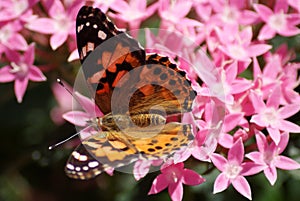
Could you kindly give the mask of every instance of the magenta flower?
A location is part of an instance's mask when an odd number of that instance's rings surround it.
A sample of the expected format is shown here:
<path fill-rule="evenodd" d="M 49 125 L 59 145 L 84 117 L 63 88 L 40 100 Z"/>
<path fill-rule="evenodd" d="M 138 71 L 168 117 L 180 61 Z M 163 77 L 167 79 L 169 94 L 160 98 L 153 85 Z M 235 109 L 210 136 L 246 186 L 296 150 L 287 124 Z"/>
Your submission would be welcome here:
<path fill-rule="evenodd" d="M 119 1 L 117 4 L 116 1 L 117 0 L 95 0 L 93 6 L 96 7 L 100 8 L 102 12 L 106 13 L 110 8 L 113 9 L 113 7 L 118 5 Z"/>
<path fill-rule="evenodd" d="M 95 123 L 95 118 L 103 116 L 103 114 L 98 107 L 98 106 L 95 105 L 95 101 L 86 97 L 82 95 L 78 92 L 75 92 L 74 95 L 75 100 L 80 106 L 84 111 L 76 110 L 70 111 L 63 114 L 63 118 L 67 121 L 75 125 L 80 127 L 84 127 L 80 133 L 82 138 L 84 139 L 88 137 L 94 133 L 94 128 L 92 124 Z"/>
<path fill-rule="evenodd" d="M 7 50 L 6 52 L 6 56 L 10 62 L 10 65 L 5 66 L 0 69 L 0 82 L 8 82 L 15 81 L 14 86 L 15 93 L 17 98 L 18 103 L 22 102 L 23 97 L 27 87 L 28 83 L 29 80 L 37 82 L 46 80 L 46 78 L 43 74 L 39 68 L 33 65 L 34 61 L 34 44 L 31 44 L 28 48 L 24 53 L 23 55 L 11 50 Z"/>
<path fill-rule="evenodd" d="M 248 25 L 253 23 L 258 19 L 258 15 L 254 12 L 249 10 L 246 10 L 245 6 L 248 2 L 246 0 L 242 0 L 240 1 L 210 1 L 211 4 L 213 9 L 216 13 L 212 18 L 217 18 L 213 20 L 219 21 L 218 22 L 220 26 L 231 26 L 244 25 Z"/>
<path fill-rule="evenodd" d="M 251 191 L 250 186 L 244 176 L 252 175 L 257 173 L 262 170 L 262 166 L 251 162 L 243 162 L 244 154 L 244 149 L 243 144 L 241 139 L 237 140 L 229 150 L 228 153 L 228 159 L 226 159 L 221 155 L 216 153 L 212 154 L 211 159 L 214 165 L 222 172 L 216 179 L 214 185 L 214 193 L 218 193 L 227 189 L 231 183 L 235 189 L 241 194 L 247 198 L 251 200 Z"/>
<path fill-rule="evenodd" d="M 15 22 L 8 23 L 2 26 L 0 26 L 0 55 L 8 49 L 15 50 L 19 50 L 24 51 L 28 49 L 28 45 L 26 41 L 23 36 L 19 33 L 17 33 L 23 29 L 23 26 L 17 21 L 13 21 Z"/>
<path fill-rule="evenodd" d="M 254 108 L 257 114 L 253 115 L 250 122 L 254 123 L 259 126 L 266 128 L 272 139 L 277 146 L 281 137 L 280 131 L 291 132 L 296 133 L 300 133 L 300 126 L 297 125 L 289 121 L 285 120 L 287 118 L 298 112 L 300 109 L 300 105 L 297 103 L 286 105 L 279 108 L 280 98 L 279 98 L 281 94 L 279 86 L 274 88 L 273 92 L 270 95 L 268 99 L 266 105 L 261 96 L 259 96 L 255 93 L 251 93 L 250 96 Z"/>
<path fill-rule="evenodd" d="M 50 8 L 49 9 L 48 13 L 51 18 L 39 18 L 29 21 L 26 27 L 31 30 L 34 31 L 45 34 L 51 34 L 50 40 L 50 44 L 53 50 L 55 50 L 60 46 L 67 40 L 69 34 L 70 35 L 74 35 L 75 33 L 75 21 L 76 15 L 78 11 L 78 4 L 75 4 L 66 10 L 65 9 L 61 1 L 57 0 L 54 0 L 54 1 Z"/>
<path fill-rule="evenodd" d="M 147 7 L 147 1 L 145 0 L 130 0 L 128 3 L 122 0 L 123 1 L 118 1 L 118 3 L 113 6 L 112 9 L 119 13 L 115 14 L 111 13 L 110 16 L 111 16 L 115 19 L 120 20 L 123 22 L 125 22 L 129 23 L 130 30 L 134 30 L 139 28 L 142 21 L 148 18 L 149 17 L 156 11 L 157 7 L 157 3 L 155 3 Z"/>
<path fill-rule="evenodd" d="M 244 28 L 241 32 L 235 31 L 230 28 L 223 29 L 223 31 L 219 31 L 217 32 L 219 37 L 222 44 L 219 48 L 223 53 L 227 55 L 231 58 L 240 61 L 251 61 L 251 57 L 255 57 L 261 55 L 265 53 L 273 47 L 271 45 L 263 44 L 255 44 L 251 41 L 252 37 L 252 29 L 249 25 L 249 27 Z M 225 36 L 231 36 L 229 37 L 223 37 Z"/>
<path fill-rule="evenodd" d="M 187 18 L 184 17 L 189 13 L 191 9 L 193 4 L 192 1 L 185 1 L 181 0 L 173 2 L 169 0 L 160 0 L 159 3 L 159 10 L 158 8 L 159 14 L 162 19 L 163 20 L 171 22 L 174 24 L 176 24 L 180 21 Z"/>
<path fill-rule="evenodd" d="M 191 185 L 198 185 L 204 182 L 206 180 L 205 179 L 195 172 L 191 170 L 184 168 L 184 164 L 182 163 L 178 163 L 176 164 L 166 164 L 161 167 L 161 174 L 156 177 L 148 194 L 154 194 L 158 193 L 164 189 L 168 187 L 168 191 L 170 196 L 173 201 L 181 201 L 183 196 L 183 188 L 182 184 Z"/>
<path fill-rule="evenodd" d="M 277 33 L 283 36 L 292 36 L 296 35 L 300 33 L 300 29 L 296 27 L 300 23 L 299 19 L 300 20 L 299 14 L 288 14 L 286 13 L 288 8 L 287 2 L 285 1 L 276 1 L 276 6 L 275 4 L 274 12 L 269 8 L 268 7 L 261 4 L 256 4 L 255 3 L 254 8 L 261 18 L 266 24 L 264 25 L 260 31 L 258 38 L 260 40 L 267 40 L 273 38 L 275 35 Z"/>
<path fill-rule="evenodd" d="M 291 170 L 298 169 L 300 168 L 300 164 L 293 160 L 285 156 L 280 155 L 285 149 L 288 143 L 289 139 L 289 133 L 285 132 L 281 134 L 280 140 L 277 146 L 273 141 L 269 144 L 268 144 L 266 136 L 262 133 L 257 131 L 256 135 L 256 139 L 257 143 L 258 151 L 256 151 L 246 154 L 246 157 L 252 160 L 254 163 L 259 164 L 264 166 L 264 173 L 271 185 L 274 185 L 277 179 L 277 173 L 276 168 L 287 170 Z"/>
<path fill-rule="evenodd" d="M 300 13 L 300 0 L 288 0 L 289 5 L 295 9 Z"/>
<path fill-rule="evenodd" d="M 134 179 L 139 180 L 147 175 L 149 172 L 151 165 L 156 166 L 160 166 L 162 164 L 163 160 L 160 159 L 156 160 L 139 160 L 135 162 L 133 170 Z"/>
<path fill-rule="evenodd" d="M 7 21 L 15 19 L 19 19 L 22 20 L 24 15 L 25 17 L 27 13 L 27 12 L 31 12 L 30 9 L 33 5 L 39 1 L 40 0 L 2 0 L 0 6 L 0 21 Z"/>

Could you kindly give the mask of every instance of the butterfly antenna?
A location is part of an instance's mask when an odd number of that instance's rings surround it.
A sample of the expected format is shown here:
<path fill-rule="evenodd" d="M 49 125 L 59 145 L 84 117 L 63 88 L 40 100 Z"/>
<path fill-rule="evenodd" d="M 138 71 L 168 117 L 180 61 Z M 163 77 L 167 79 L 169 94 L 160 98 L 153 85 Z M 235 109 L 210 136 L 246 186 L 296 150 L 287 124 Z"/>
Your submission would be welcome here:
<path fill-rule="evenodd" d="M 57 79 L 57 83 L 61 85 L 68 93 L 74 97 L 73 92 L 70 91 L 58 77 Z"/>
<path fill-rule="evenodd" d="M 57 83 L 59 84 L 72 96 L 77 102 L 78 103 L 80 104 L 81 103 L 76 95 L 71 91 L 69 91 L 71 90 L 67 88 L 62 81 L 58 78 L 57 79 Z"/>
<path fill-rule="evenodd" d="M 51 150 L 56 147 L 64 143 L 77 136 L 81 133 L 79 132 L 77 133 L 76 133 L 68 138 L 62 141 L 48 147 L 49 150 Z"/>

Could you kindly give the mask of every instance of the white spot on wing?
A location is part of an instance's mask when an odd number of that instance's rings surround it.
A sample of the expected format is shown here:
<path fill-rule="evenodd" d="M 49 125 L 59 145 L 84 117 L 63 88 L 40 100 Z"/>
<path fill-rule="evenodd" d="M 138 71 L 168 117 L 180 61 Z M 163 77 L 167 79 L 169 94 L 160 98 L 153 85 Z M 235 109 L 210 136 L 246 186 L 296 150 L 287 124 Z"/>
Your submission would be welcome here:
<path fill-rule="evenodd" d="M 86 48 L 87 46 L 86 52 L 91 51 L 93 51 L 95 47 L 94 43 L 88 42 Z"/>
<path fill-rule="evenodd" d="M 81 169 L 80 167 L 76 167 L 75 169 L 78 173 Z"/>
<path fill-rule="evenodd" d="M 96 161 L 92 161 L 88 163 L 88 165 L 90 168 L 94 168 L 98 166 L 100 164 Z"/>
<path fill-rule="evenodd" d="M 76 151 L 75 150 L 72 154 L 74 158 L 80 161 L 85 161 L 89 158 L 85 155 L 82 155 Z M 67 164 L 70 165 L 72 164 Z"/>
<path fill-rule="evenodd" d="M 101 30 L 98 31 L 98 36 L 100 39 L 105 40 L 107 35 L 106 33 L 105 33 Z"/>
<path fill-rule="evenodd" d="M 81 168 L 85 171 L 87 171 L 89 169 L 88 166 L 84 166 Z"/>
<path fill-rule="evenodd" d="M 88 157 L 85 155 L 80 155 L 79 159 L 77 160 L 82 161 L 87 161 Z"/>
<path fill-rule="evenodd" d="M 71 164 L 67 164 L 66 167 L 70 170 L 74 170 L 74 166 Z"/>
<path fill-rule="evenodd" d="M 78 33 L 83 29 L 84 25 L 85 24 L 80 24 L 79 26 L 78 24 L 77 31 Z"/>
<path fill-rule="evenodd" d="M 78 160 L 78 159 L 80 156 L 80 154 L 76 151 L 75 150 L 72 154 L 74 158 Z"/>
<path fill-rule="evenodd" d="M 86 22 L 86 25 L 87 27 L 90 26 L 90 22 Z"/>
<path fill-rule="evenodd" d="M 97 29 L 98 27 L 96 23 L 95 25 L 94 23 L 93 28 Z"/>

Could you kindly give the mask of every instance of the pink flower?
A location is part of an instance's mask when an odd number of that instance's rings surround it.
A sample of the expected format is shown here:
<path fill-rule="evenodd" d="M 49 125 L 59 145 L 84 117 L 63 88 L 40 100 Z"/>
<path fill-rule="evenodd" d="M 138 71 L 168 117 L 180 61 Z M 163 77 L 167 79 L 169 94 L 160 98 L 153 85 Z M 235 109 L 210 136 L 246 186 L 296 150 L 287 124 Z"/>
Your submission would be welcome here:
<path fill-rule="evenodd" d="M 46 34 L 51 34 L 50 40 L 50 44 L 53 50 L 55 50 L 60 46 L 67 40 L 69 34 L 70 35 L 74 35 L 75 33 L 75 21 L 76 15 L 78 11 L 78 6 L 80 6 L 80 4 L 75 4 L 66 10 L 65 9 L 62 3 L 58 0 L 54 0 L 53 4 L 51 6 L 48 11 L 48 13 L 51 18 L 39 18 L 29 21 L 26 27 L 31 30 L 41 33 Z"/>
<path fill-rule="evenodd" d="M 148 194 L 154 194 L 158 193 L 164 189 L 168 187 L 168 191 L 170 196 L 173 201 L 178 201 L 182 200 L 183 194 L 183 188 L 182 184 L 191 185 L 198 185 L 204 182 L 206 180 L 203 178 L 195 172 L 191 170 L 184 168 L 184 164 L 182 163 L 178 163 L 176 164 L 166 164 L 161 167 L 161 174 L 156 177 Z"/>
<path fill-rule="evenodd" d="M 134 177 L 137 181 L 146 176 L 149 172 L 151 165 L 156 166 L 160 166 L 162 164 L 163 160 L 139 160 L 134 163 L 133 173 Z"/>
<path fill-rule="evenodd" d="M 142 21 L 148 18 L 149 17 L 156 11 L 157 7 L 157 3 L 155 3 L 147 7 L 147 1 L 145 0 L 130 0 L 128 3 L 122 0 L 123 1 L 118 1 L 118 3 L 113 6 L 112 9 L 119 13 L 115 14 L 111 13 L 110 16 L 111 16 L 115 19 L 125 22 L 129 23 L 130 30 L 134 30 L 139 28 Z"/>
<path fill-rule="evenodd" d="M 0 9 L 0 21 L 6 21 L 15 19 L 19 19 L 22 20 L 24 16 L 26 17 L 27 12 L 31 12 L 30 9 L 33 5 L 39 1 L 40 0 L 1 0 Z"/>
<path fill-rule="evenodd" d="M 89 136 L 93 134 L 95 130 L 94 131 L 95 118 L 97 117 L 101 117 L 104 115 L 103 114 L 98 107 L 98 106 L 95 105 L 95 101 L 86 97 L 82 95 L 78 92 L 74 92 L 74 97 L 76 101 L 84 111 L 76 110 L 70 111 L 63 114 L 63 118 L 69 122 L 75 125 L 80 127 L 84 127 L 80 133 L 82 138 L 84 139 Z"/>
<path fill-rule="evenodd" d="M 237 140 L 229 150 L 228 153 L 228 159 L 226 159 L 221 155 L 216 153 L 212 154 L 211 159 L 214 165 L 222 172 L 216 179 L 214 185 L 214 193 L 218 193 L 227 189 L 231 183 L 235 189 L 241 194 L 251 200 L 251 191 L 250 186 L 244 176 L 252 175 L 260 172 L 262 168 L 261 165 L 258 165 L 251 162 L 243 162 L 244 154 L 244 149 L 243 144 L 241 139 Z"/>
<path fill-rule="evenodd" d="M 300 105 L 297 103 L 286 105 L 279 108 L 280 98 L 281 95 L 279 86 L 274 88 L 273 92 L 270 95 L 268 99 L 266 105 L 263 101 L 262 97 L 257 95 L 256 93 L 251 93 L 250 96 L 254 108 L 257 114 L 253 115 L 250 122 L 254 123 L 259 126 L 266 128 L 272 139 L 277 146 L 280 141 L 280 131 L 300 133 L 300 126 L 297 125 L 289 121 L 285 120 L 287 118 L 298 112 L 300 109 Z"/>
<path fill-rule="evenodd" d="M 277 33 L 283 36 L 292 36 L 296 35 L 300 33 L 300 29 L 296 27 L 299 24 L 300 20 L 299 14 L 288 14 L 286 13 L 288 8 L 287 2 L 285 1 L 276 1 L 276 6 L 275 4 L 274 12 L 269 8 L 268 7 L 261 4 L 256 4 L 255 3 L 254 8 L 261 18 L 266 24 L 264 25 L 260 31 L 258 38 L 260 40 L 267 40 L 273 38 L 275 35 Z"/>
<path fill-rule="evenodd" d="M 0 26 L 0 55 L 8 49 L 13 50 L 19 50 L 24 51 L 28 49 L 28 46 L 26 41 L 23 36 L 19 33 L 17 33 L 23 29 L 23 26 L 17 21 L 13 21 L 15 22 L 8 23 L 2 26 Z"/>
<path fill-rule="evenodd" d="M 5 66 L 0 69 L 0 82 L 8 82 L 15 81 L 14 86 L 15 93 L 17 98 L 18 103 L 22 102 L 23 97 L 27 87 L 28 83 L 29 80 L 37 82 L 46 80 L 46 78 L 42 73 L 39 68 L 33 65 L 34 61 L 34 44 L 31 44 L 28 48 L 24 53 L 23 55 L 11 50 L 7 50 L 6 52 L 6 56 L 10 62 L 10 65 Z"/>
<path fill-rule="evenodd" d="M 300 0 L 288 0 L 289 5 L 295 9 L 300 13 Z"/>
<path fill-rule="evenodd" d="M 95 0 L 93 6 L 96 7 L 100 8 L 102 12 L 106 13 L 110 8 L 113 9 L 115 5 L 116 6 L 117 6 L 119 2 L 117 3 L 116 4 L 116 0 Z"/>
<path fill-rule="evenodd" d="M 280 155 L 285 149 L 288 143 L 289 139 L 289 133 L 285 132 L 281 134 L 280 140 L 277 146 L 273 141 L 269 144 L 268 144 L 266 136 L 262 133 L 257 131 L 256 135 L 256 139 L 257 143 L 258 151 L 256 151 L 246 154 L 246 157 L 252 160 L 254 163 L 259 164 L 264 166 L 264 173 L 271 185 L 274 185 L 277 179 L 277 173 L 276 168 L 278 168 L 286 170 L 291 170 L 298 169 L 300 168 L 300 164 L 293 160 L 285 156 Z"/>
<path fill-rule="evenodd" d="M 211 18 L 216 18 L 213 20 L 219 21 L 220 26 L 231 26 L 244 25 L 248 25 L 253 23 L 258 19 L 258 15 L 254 12 L 249 10 L 246 10 L 245 5 L 247 2 L 246 0 L 243 0 L 239 1 L 211 1 L 211 3 L 213 10 L 217 13 Z"/>
<path fill-rule="evenodd" d="M 240 31 L 235 31 L 230 28 L 223 29 L 223 31 L 219 31 L 217 32 L 219 37 L 222 44 L 219 48 L 223 53 L 227 55 L 231 58 L 240 61 L 251 61 L 250 57 L 255 57 L 261 55 L 265 53 L 272 48 L 272 46 L 265 44 L 255 44 L 251 41 L 252 37 L 252 28 L 249 26 Z M 231 36 L 229 37 L 223 37 L 225 36 Z"/>
<path fill-rule="evenodd" d="M 190 11 L 192 7 L 192 1 L 185 1 L 181 0 L 173 2 L 169 0 L 160 0 L 159 3 L 159 14 L 162 19 L 173 23 L 173 24 L 177 24 L 180 21 L 185 18 L 185 17 Z"/>
<path fill-rule="evenodd" d="M 168 30 L 172 32 L 177 31 L 183 32 L 185 36 L 198 42 L 197 39 L 197 32 L 202 31 L 201 29 L 203 25 L 202 24 L 202 23 L 196 20 L 190 18 L 184 17 L 191 11 L 192 5 L 192 1 L 181 1 L 183 0 L 176 1 L 164 0 L 160 0 L 159 3 L 159 14 L 162 20 L 160 25 L 160 29 L 164 29 Z"/>

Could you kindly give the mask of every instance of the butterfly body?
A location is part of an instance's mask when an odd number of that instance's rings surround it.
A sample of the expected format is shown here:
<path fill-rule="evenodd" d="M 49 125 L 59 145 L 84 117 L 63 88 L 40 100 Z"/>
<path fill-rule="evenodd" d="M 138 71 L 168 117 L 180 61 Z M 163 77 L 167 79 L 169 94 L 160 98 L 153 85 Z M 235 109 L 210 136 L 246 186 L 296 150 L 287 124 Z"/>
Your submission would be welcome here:
<path fill-rule="evenodd" d="M 99 128 L 103 130 L 117 130 L 129 128 L 134 126 L 141 127 L 153 126 L 160 125 L 164 125 L 166 122 L 166 118 L 161 115 L 157 114 L 137 114 L 129 116 L 130 115 L 114 115 L 108 114 L 110 115 L 105 115 L 105 116 L 98 119 Z"/>
<path fill-rule="evenodd" d="M 103 113 L 103 117 L 97 117 L 96 128 L 98 132 L 83 141 L 72 153 L 67 163 L 65 170 L 69 177 L 77 179 L 87 179 L 92 178 L 104 171 L 125 166 L 138 160 L 149 160 L 166 159 L 172 156 L 175 152 L 188 146 L 194 138 L 191 125 L 169 121 L 168 117 L 174 115 L 181 117 L 186 113 L 191 112 L 193 101 L 196 95 L 184 73 L 166 57 L 155 54 L 146 54 L 145 51 L 137 41 L 118 29 L 99 9 L 85 6 L 79 10 L 76 23 L 77 44 L 84 74 L 91 91 L 94 95 L 95 103 Z"/>

